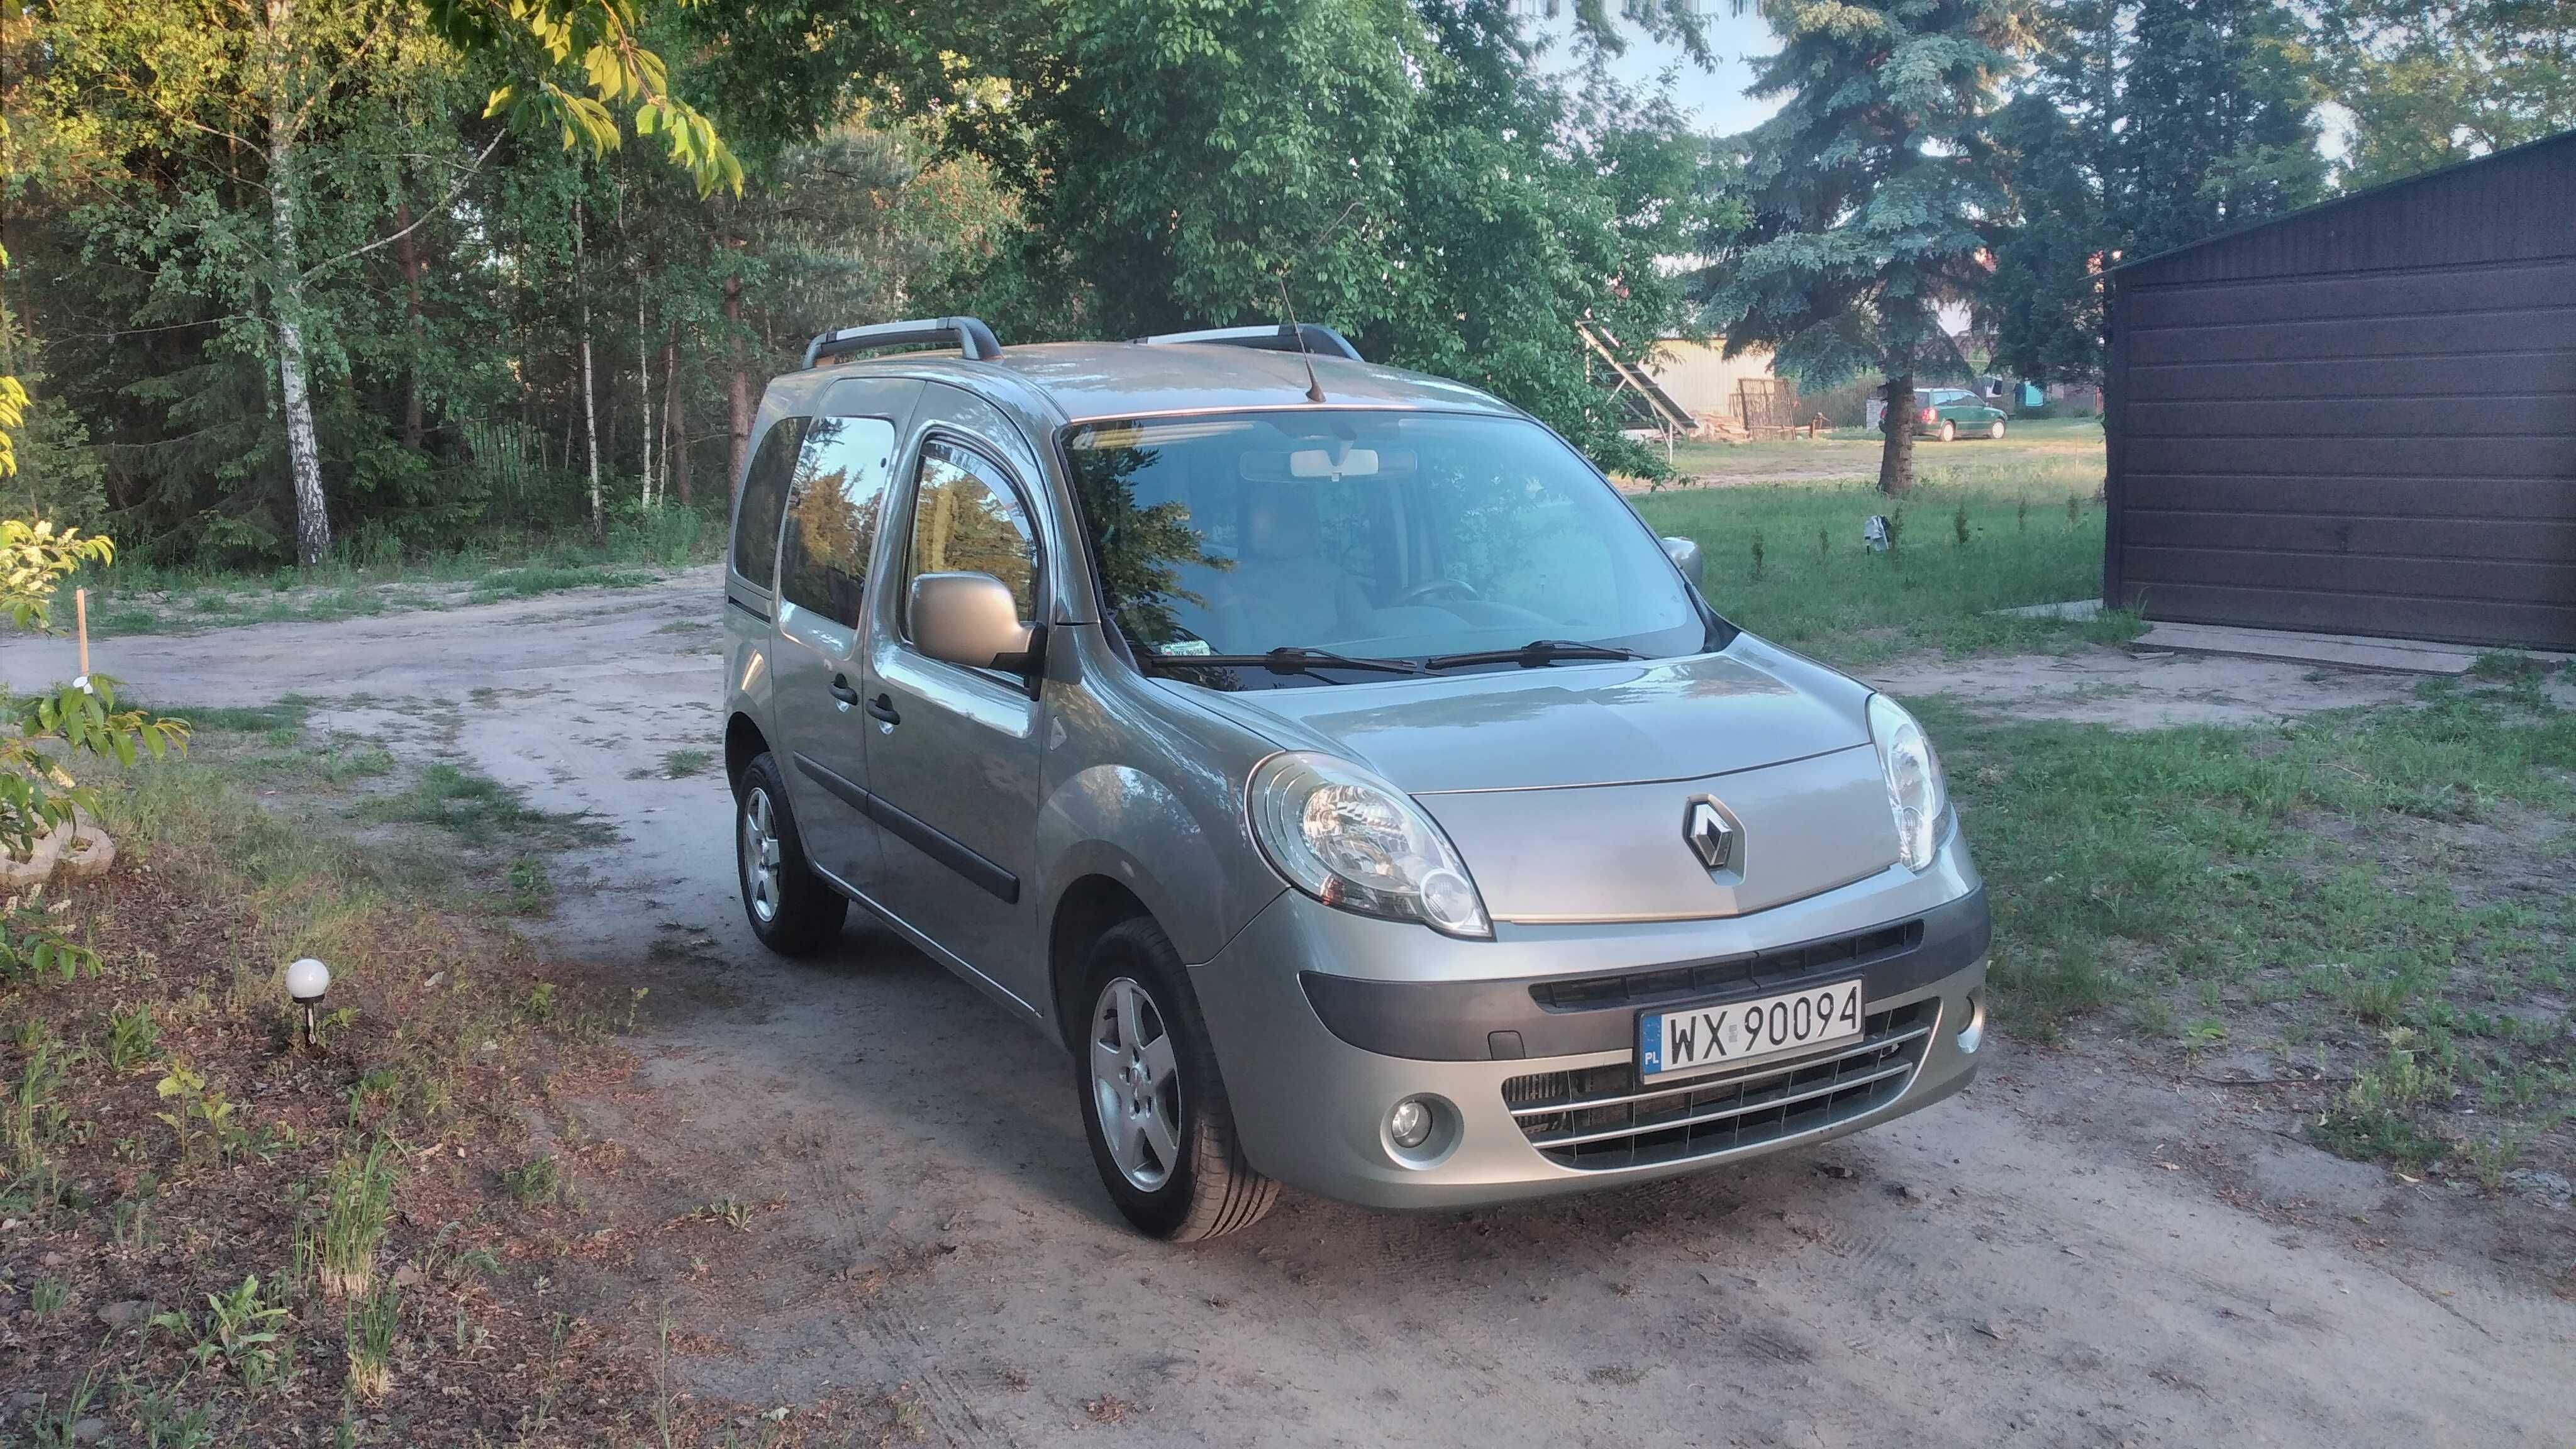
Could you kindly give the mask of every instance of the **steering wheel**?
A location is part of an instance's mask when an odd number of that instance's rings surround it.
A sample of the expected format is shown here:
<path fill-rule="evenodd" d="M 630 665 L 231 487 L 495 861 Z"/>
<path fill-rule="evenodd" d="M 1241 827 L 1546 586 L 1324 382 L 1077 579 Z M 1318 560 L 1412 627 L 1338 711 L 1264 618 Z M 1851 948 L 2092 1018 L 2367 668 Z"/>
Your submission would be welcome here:
<path fill-rule="evenodd" d="M 1388 607 L 1400 607 L 1423 601 L 1440 594 L 1455 594 L 1474 601 L 1482 601 L 1483 595 L 1473 586 L 1456 578 L 1440 577 L 1402 591 Z"/>

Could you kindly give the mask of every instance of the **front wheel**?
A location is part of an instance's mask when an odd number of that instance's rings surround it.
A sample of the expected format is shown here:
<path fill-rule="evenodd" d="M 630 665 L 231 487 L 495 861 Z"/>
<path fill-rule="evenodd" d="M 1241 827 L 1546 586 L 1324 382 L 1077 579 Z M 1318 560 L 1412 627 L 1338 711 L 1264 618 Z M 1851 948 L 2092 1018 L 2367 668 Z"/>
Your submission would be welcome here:
<path fill-rule="evenodd" d="M 741 892 L 749 922 L 757 938 L 771 950 L 790 957 L 814 954 L 836 941 L 846 918 L 848 901 L 809 868 L 774 757 L 765 753 L 750 762 L 737 786 L 737 855 Z"/>
<path fill-rule="evenodd" d="M 1276 1201 L 1277 1185 L 1254 1170 L 1242 1152 L 1224 1085 L 1184 966 L 1157 924 L 1138 917 L 1107 931 L 1089 953 L 1081 998 L 1087 1008 L 1076 1045 L 1075 1080 L 1095 1165 L 1118 1210 L 1141 1231 L 1171 1242 L 1199 1241 L 1257 1223 Z"/>
<path fill-rule="evenodd" d="M 1954 421 L 1945 419 L 1941 422 L 1938 434 L 1939 440 L 1945 443 L 1955 442 L 1957 435 L 1957 429 Z"/>
<path fill-rule="evenodd" d="M 1999 441 L 2003 440 L 2006 434 L 2005 423 L 1999 419 L 1991 422 L 1988 434 L 1990 440 Z"/>

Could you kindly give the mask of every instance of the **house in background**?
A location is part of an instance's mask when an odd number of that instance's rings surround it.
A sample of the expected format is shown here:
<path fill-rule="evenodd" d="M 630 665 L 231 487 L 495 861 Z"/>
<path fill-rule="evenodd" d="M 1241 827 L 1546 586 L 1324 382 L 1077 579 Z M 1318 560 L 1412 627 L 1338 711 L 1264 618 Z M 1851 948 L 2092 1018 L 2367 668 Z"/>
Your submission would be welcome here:
<path fill-rule="evenodd" d="M 2104 602 L 2162 620 L 2555 649 L 2576 648 L 2576 131 L 2366 191 L 2110 271 Z"/>
<path fill-rule="evenodd" d="M 1670 336 L 1660 339 L 1642 370 L 1670 397 L 1702 425 L 1696 432 L 1743 434 L 1767 427 L 1793 427 L 1805 419 L 1786 416 L 1795 410 L 1795 386 L 1774 376 L 1770 350 L 1753 348 L 1734 358 L 1725 357 L 1723 338 L 1700 342 Z"/>

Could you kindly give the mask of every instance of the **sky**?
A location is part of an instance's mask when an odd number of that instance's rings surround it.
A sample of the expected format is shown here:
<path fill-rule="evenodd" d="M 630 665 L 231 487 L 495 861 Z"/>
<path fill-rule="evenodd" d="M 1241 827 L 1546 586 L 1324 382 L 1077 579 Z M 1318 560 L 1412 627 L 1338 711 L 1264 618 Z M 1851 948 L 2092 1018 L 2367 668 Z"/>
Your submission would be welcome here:
<path fill-rule="evenodd" d="M 1677 101 L 1692 114 L 1694 128 L 1711 135 L 1738 133 L 1766 119 L 1778 108 L 1775 102 L 1758 100 L 1743 94 L 1753 75 L 1746 58 L 1776 50 L 1776 42 L 1757 12 L 1730 16 L 1724 3 L 1711 3 L 1712 16 L 1705 23 L 1714 66 L 1703 70 L 1677 46 L 1647 41 L 1629 30 L 1627 51 L 1612 62 L 1613 73 L 1633 84 L 1650 85 L 1669 69 Z M 1561 38 L 1568 32 L 1566 20 L 1530 22 L 1534 31 L 1559 37 L 1546 59 L 1552 68 L 1571 67 L 1572 60 Z M 1563 15 L 1571 15 L 1572 5 L 1560 0 Z"/>

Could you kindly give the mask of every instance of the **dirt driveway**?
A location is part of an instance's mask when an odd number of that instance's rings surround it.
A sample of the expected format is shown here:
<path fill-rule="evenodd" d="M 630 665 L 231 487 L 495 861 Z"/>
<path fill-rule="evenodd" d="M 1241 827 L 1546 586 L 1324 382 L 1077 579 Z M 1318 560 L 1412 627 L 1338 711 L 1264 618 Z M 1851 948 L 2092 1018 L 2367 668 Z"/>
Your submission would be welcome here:
<path fill-rule="evenodd" d="M 1378 1215 L 1292 1194 L 1256 1229 L 1186 1252 L 1139 1241 L 1114 1217 L 1084 1150 L 1064 1059 L 879 929 L 855 923 L 836 955 L 789 965 L 753 945 L 736 906 L 722 778 L 642 779 L 669 750 L 718 745 L 717 581 L 703 570 L 654 589 L 103 644 L 96 665 L 167 705 L 251 705 L 294 691 L 327 701 L 315 724 L 375 734 L 403 758 L 461 757 L 551 809 L 594 811 L 624 840 L 561 860 L 555 953 L 691 988 L 655 991 L 637 1074 L 614 1090 L 568 1091 L 531 1130 L 612 1139 L 633 1169 L 617 1180 L 659 1218 L 717 1199 L 758 1205 L 737 1251 L 712 1268 L 666 1246 L 581 1255 L 555 1271 L 571 1305 L 634 1326 L 647 1303 L 669 1303 L 682 1382 L 755 1407 L 892 1393 L 904 1433 L 937 1443 L 1879 1445 L 2558 1445 L 2576 1420 L 2576 1304 L 2489 1266 L 2502 1225 L 2479 1201 L 2328 1157 L 2288 1138 L 2249 1096 L 2082 1043 L 2043 1052 L 2002 1041 L 1983 1081 L 1962 1099 L 1842 1143 L 1663 1185 L 1506 1210 Z M 0 673 L 20 687 L 71 671 L 63 647 L 11 638 Z"/>

